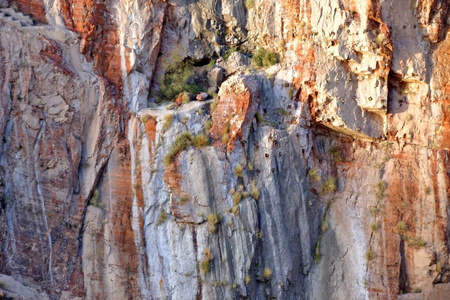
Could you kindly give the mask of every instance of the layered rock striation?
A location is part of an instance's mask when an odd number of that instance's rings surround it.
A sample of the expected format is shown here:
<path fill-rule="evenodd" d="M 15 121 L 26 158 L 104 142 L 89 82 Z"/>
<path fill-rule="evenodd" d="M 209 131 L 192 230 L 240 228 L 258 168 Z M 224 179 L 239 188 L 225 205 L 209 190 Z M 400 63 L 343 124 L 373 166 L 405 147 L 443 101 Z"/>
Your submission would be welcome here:
<path fill-rule="evenodd" d="M 449 3 L 437 0 L 403 1 L 276 1 L 270 0 L 174 1 L 74 1 L 0 1 L 0 190 L 0 296 L 28 299 L 446 299 L 450 286 L 449 236 L 450 140 L 450 32 Z"/>

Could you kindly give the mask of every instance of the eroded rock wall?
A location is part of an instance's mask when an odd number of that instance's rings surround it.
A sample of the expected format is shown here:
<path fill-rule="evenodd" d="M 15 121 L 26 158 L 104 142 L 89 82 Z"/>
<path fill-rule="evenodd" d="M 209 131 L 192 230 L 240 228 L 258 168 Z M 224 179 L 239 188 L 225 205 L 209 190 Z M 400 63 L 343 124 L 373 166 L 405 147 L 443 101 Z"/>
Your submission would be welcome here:
<path fill-rule="evenodd" d="M 0 1 L 0 6 L 11 6 L 0 11 L 0 132 L 3 137 L 0 153 L 1 199 L 0 224 L 2 252 L 0 257 L 1 291 L 12 296 L 72 299 L 305 299 L 392 299 L 415 296 L 421 299 L 445 299 L 450 270 L 448 241 L 449 147 L 449 5 L 444 1 L 274 1 L 270 0 L 236 1 L 16 1 Z M 195 68 L 204 68 L 211 58 L 218 58 L 216 68 L 224 68 L 225 81 L 218 90 L 218 99 L 173 106 L 155 103 L 167 69 L 186 59 L 196 62 Z M 242 57 L 255 52 L 260 46 L 278 53 L 279 63 L 267 68 L 257 68 Z M 188 137 L 182 151 L 172 152 L 180 134 Z M 211 145 L 200 145 L 193 137 L 207 133 Z"/>

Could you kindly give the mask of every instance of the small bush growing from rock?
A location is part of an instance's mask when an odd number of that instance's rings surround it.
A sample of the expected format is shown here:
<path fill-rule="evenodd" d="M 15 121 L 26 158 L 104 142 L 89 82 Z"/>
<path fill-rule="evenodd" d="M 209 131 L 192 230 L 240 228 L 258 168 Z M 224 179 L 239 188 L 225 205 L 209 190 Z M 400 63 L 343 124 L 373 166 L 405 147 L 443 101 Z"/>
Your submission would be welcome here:
<path fill-rule="evenodd" d="M 251 195 L 254 200 L 258 200 L 260 196 L 260 194 L 259 190 L 253 182 L 252 187 Z"/>
<path fill-rule="evenodd" d="M 195 76 L 196 77 L 194 64 L 191 60 L 186 60 L 179 63 L 173 65 L 168 68 L 164 77 L 162 86 L 160 88 L 162 94 L 166 99 L 170 100 L 174 100 L 179 94 L 183 92 L 187 92 L 197 94 L 202 91 L 203 87 L 195 80 Z"/>
<path fill-rule="evenodd" d="M 233 195 L 233 201 L 234 205 L 238 205 L 240 203 L 242 196 L 240 192 L 238 191 L 236 191 Z"/>
<path fill-rule="evenodd" d="M 246 275 L 245 278 L 245 284 L 248 285 L 250 283 L 251 279 L 252 278 L 248 275 Z"/>
<path fill-rule="evenodd" d="M 330 177 L 324 182 L 321 188 L 321 192 L 323 195 L 327 195 L 333 193 L 337 191 L 337 178 L 333 177 Z"/>
<path fill-rule="evenodd" d="M 189 132 L 185 131 L 178 135 L 176 139 L 168 153 L 164 158 L 164 162 L 166 166 L 170 165 L 173 161 L 173 160 L 181 151 L 186 150 L 190 145 L 191 147 L 194 138 L 192 134 Z"/>
<path fill-rule="evenodd" d="M 243 169 L 242 165 L 238 164 L 237 164 L 235 168 L 235 175 L 238 177 L 242 177 Z"/>
<path fill-rule="evenodd" d="M 210 142 L 208 136 L 205 134 L 201 133 L 196 136 L 195 137 L 193 142 L 195 147 L 198 148 L 205 147 L 203 146 L 208 146 Z"/>
<path fill-rule="evenodd" d="M 207 219 L 207 221 L 209 229 L 209 233 L 211 234 L 215 232 L 216 230 L 216 226 L 222 219 L 222 217 L 220 213 L 216 213 L 218 214 L 209 214 L 206 219 Z"/>
<path fill-rule="evenodd" d="M 253 59 L 254 64 L 258 67 L 268 67 L 273 65 L 277 63 L 278 61 L 277 54 L 274 52 L 268 51 L 263 48 L 259 48 L 256 54 L 254 54 Z"/>
<path fill-rule="evenodd" d="M 232 212 L 235 216 L 239 215 L 240 211 L 239 212 L 239 208 L 236 204 L 234 207 L 233 205 Z"/>

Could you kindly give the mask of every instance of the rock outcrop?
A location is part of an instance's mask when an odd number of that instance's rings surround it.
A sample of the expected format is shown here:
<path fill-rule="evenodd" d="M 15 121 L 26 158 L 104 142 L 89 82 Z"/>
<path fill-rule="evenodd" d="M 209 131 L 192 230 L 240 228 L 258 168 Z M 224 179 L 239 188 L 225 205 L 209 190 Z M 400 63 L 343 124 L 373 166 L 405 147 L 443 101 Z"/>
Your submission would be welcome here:
<path fill-rule="evenodd" d="M 28 299 L 446 299 L 450 285 L 449 238 L 450 150 L 450 5 L 444 0 L 393 1 L 209 0 L 94 1 L 0 0 L 0 219 L 0 297 Z M 271 51 L 258 68 L 250 57 L 261 47 Z M 166 92 L 170 87 L 179 100 L 172 106 Z"/>

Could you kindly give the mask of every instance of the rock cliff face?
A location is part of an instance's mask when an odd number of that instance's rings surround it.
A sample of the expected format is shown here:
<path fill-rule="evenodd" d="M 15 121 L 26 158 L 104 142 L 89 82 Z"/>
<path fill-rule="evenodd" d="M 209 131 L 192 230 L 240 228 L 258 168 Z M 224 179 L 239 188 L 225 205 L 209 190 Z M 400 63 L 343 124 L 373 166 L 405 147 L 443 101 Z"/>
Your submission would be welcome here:
<path fill-rule="evenodd" d="M 444 0 L 285 1 L 265 0 L 134 0 L 95 1 L 91 0 L 0 0 L 0 216 L 0 298 L 30 299 L 445 299 L 450 291 L 450 203 L 450 5 Z M 260 47 L 277 53 L 277 58 L 264 57 L 260 68 L 255 57 Z M 193 100 L 202 89 L 211 95 L 204 101 Z"/>

